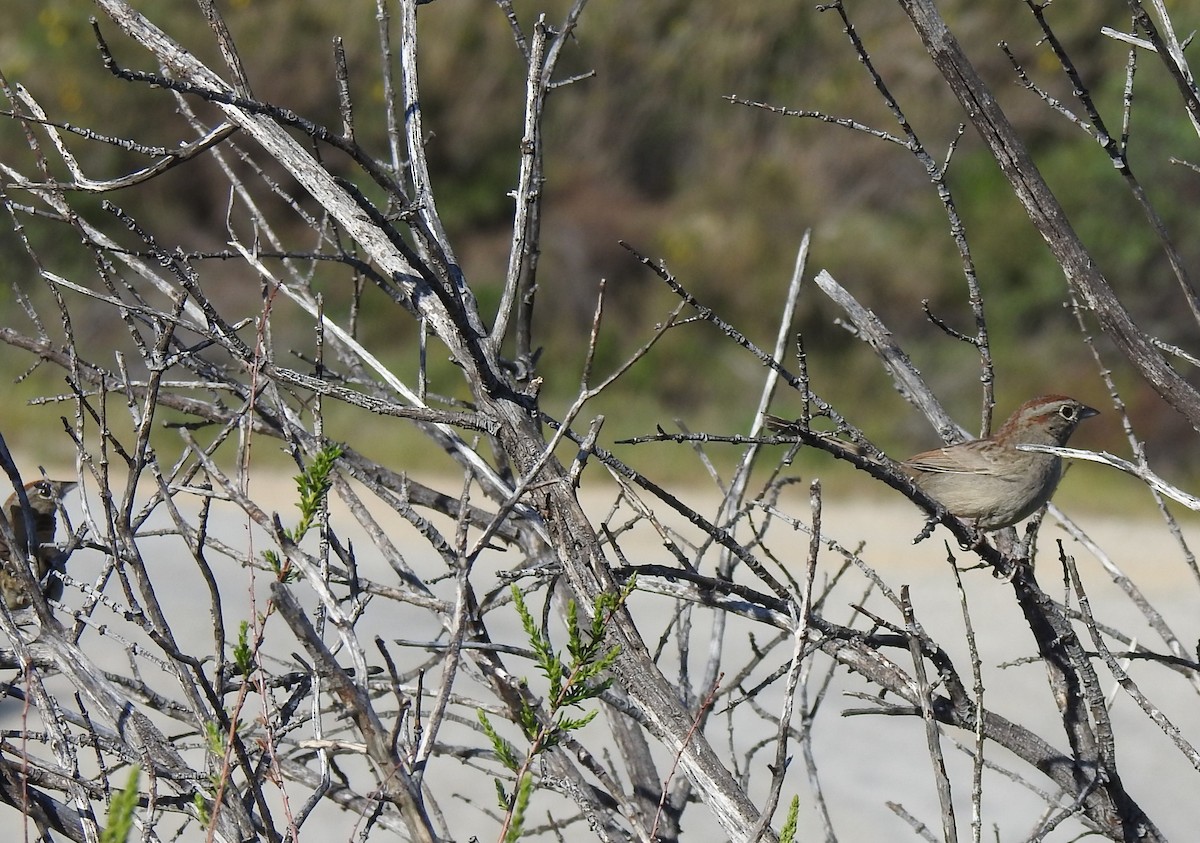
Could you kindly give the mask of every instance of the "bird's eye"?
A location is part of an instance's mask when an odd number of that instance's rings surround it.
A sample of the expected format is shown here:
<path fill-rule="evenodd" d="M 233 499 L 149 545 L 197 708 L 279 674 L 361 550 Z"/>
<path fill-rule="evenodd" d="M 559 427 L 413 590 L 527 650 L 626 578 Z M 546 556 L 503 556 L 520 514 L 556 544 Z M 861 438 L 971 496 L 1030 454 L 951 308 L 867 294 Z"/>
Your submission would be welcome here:
<path fill-rule="evenodd" d="M 1076 416 L 1076 408 L 1071 405 L 1065 405 L 1060 408 L 1060 414 L 1065 420 L 1070 421 L 1074 420 Z"/>
<path fill-rule="evenodd" d="M 37 495 L 43 498 L 51 498 L 52 494 L 50 484 L 44 481 L 43 481 L 36 484 L 36 488 L 35 490 Z"/>

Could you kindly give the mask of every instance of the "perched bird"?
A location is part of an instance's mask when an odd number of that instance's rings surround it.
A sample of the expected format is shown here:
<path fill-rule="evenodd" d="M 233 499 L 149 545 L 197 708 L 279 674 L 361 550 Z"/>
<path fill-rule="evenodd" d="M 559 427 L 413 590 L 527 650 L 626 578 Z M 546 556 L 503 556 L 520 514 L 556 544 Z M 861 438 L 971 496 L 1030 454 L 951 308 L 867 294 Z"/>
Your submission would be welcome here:
<path fill-rule="evenodd" d="M 57 522 L 56 515 L 58 505 L 63 495 L 78 485 L 75 481 L 59 481 L 42 479 L 25 484 L 25 490 L 31 509 L 36 541 L 36 551 L 31 558 L 35 566 L 34 576 L 40 583 L 44 580 L 59 552 L 53 545 Z M 29 606 L 32 600 L 26 590 L 23 579 L 16 575 L 15 567 L 28 552 L 26 522 L 18 495 L 15 491 L 4 503 L 4 512 L 20 549 L 14 554 L 4 539 L 0 537 L 0 594 L 11 611 Z"/>
<path fill-rule="evenodd" d="M 1030 400 L 1017 409 L 993 436 L 920 453 L 902 462 L 901 466 L 922 490 L 957 517 L 974 521 L 981 530 L 994 530 L 1015 524 L 1031 515 L 1048 502 L 1055 490 L 1062 473 L 1061 458 L 1050 454 L 1019 450 L 1014 446 L 1021 444 L 1064 446 L 1081 421 L 1096 415 L 1098 411 L 1072 398 L 1061 395 L 1047 395 Z"/>

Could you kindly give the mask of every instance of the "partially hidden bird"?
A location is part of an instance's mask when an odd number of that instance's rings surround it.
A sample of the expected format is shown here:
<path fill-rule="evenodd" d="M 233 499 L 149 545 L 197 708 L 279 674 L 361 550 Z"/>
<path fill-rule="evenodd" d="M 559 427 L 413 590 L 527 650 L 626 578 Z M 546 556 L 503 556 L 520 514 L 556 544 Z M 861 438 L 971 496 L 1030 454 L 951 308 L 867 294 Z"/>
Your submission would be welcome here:
<path fill-rule="evenodd" d="M 76 481 L 66 481 L 42 479 L 25 484 L 26 494 L 32 514 L 36 549 L 31 558 L 34 565 L 34 578 L 45 587 L 50 585 L 46 580 L 52 564 L 61 552 L 53 545 L 57 523 L 57 509 L 63 496 L 78 485 Z M 0 594 L 10 610 L 25 608 L 31 604 L 31 597 L 26 589 L 24 579 L 18 576 L 15 567 L 28 553 L 28 536 L 26 522 L 18 494 L 14 492 L 4 503 L 4 511 L 17 543 L 19 550 L 15 554 L 5 540 L 0 537 Z"/>
<path fill-rule="evenodd" d="M 990 531 L 1013 525 L 1032 515 L 1050 500 L 1062 476 L 1062 459 L 1057 455 L 1018 449 L 1019 444 L 1064 446 L 1081 421 L 1097 415 L 1098 411 L 1073 398 L 1052 394 L 1032 399 L 1019 407 L 992 436 L 923 452 L 901 462 L 901 467 L 925 493 L 939 502 L 953 515 L 974 522 L 979 529 Z"/>

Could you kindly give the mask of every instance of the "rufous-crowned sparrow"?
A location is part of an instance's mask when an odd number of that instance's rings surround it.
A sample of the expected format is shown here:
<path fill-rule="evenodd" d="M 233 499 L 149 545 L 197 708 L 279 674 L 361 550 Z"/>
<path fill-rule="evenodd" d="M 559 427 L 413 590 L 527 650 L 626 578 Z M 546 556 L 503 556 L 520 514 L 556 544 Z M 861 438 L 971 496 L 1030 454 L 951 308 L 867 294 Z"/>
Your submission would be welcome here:
<path fill-rule="evenodd" d="M 75 481 L 58 481 L 43 479 L 26 484 L 25 489 L 33 517 L 36 551 L 32 559 L 35 566 L 34 575 L 39 582 L 43 581 L 59 551 L 52 544 L 55 536 L 57 506 L 63 495 L 78 485 Z M 4 540 L 0 538 L 0 594 L 11 611 L 29 606 L 31 599 L 25 588 L 23 579 L 17 576 L 13 568 L 28 551 L 26 521 L 20 505 L 19 497 L 15 491 L 4 503 L 4 511 L 20 550 L 15 555 Z"/>
<path fill-rule="evenodd" d="M 1062 473 L 1061 458 L 1050 454 L 1019 450 L 1014 446 L 1021 444 L 1064 446 L 1080 421 L 1098 414 L 1096 410 L 1072 398 L 1061 395 L 1047 395 L 1030 400 L 1017 409 L 992 437 L 949 446 L 918 454 L 902 462 L 901 466 L 924 492 L 941 503 L 952 515 L 972 521 L 982 530 L 994 530 L 1015 524 L 1031 515 L 1048 502 L 1055 490 Z"/>

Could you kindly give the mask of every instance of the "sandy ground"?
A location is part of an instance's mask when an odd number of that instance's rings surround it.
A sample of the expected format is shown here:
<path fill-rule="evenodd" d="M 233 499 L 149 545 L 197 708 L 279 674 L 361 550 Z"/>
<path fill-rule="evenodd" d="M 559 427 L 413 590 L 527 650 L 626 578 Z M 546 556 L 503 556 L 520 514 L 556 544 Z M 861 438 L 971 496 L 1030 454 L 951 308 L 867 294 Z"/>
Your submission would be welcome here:
<path fill-rule="evenodd" d="M 870 705 L 855 694 L 872 690 L 856 677 L 838 669 L 816 717 L 814 751 L 835 834 L 842 842 L 918 839 L 887 805 L 896 802 L 936 831 L 940 829 L 939 808 L 922 725 L 915 717 L 843 716 L 842 711 Z M 862 556 L 894 590 L 908 584 L 920 623 L 950 652 L 961 672 L 969 673 L 962 607 L 946 557 L 943 531 L 915 547 L 910 541 L 921 528 L 921 515 L 910 504 L 842 499 L 824 503 L 824 535 L 852 548 L 864 543 Z M 964 574 L 970 616 L 980 648 L 986 704 L 1002 715 L 1029 725 L 1055 746 L 1066 746 L 1042 670 L 1037 663 L 1000 666 L 1032 654 L 1032 641 L 1006 585 L 980 570 Z M 1196 795 L 1200 774 L 1125 693 L 1117 690 L 1112 698 L 1119 764 L 1129 791 L 1172 840 L 1195 839 L 1200 813 Z M 1138 585 L 1189 650 L 1200 637 L 1200 588 L 1174 540 L 1159 522 L 1082 516 L 1080 523 Z M 1097 617 L 1161 651 L 1163 646 L 1087 549 L 1049 522 L 1042 531 L 1041 581 L 1052 593 L 1063 594 L 1052 543 L 1059 537 L 1077 558 Z M 160 540 L 158 591 L 179 635 L 211 635 L 208 605 L 190 562 L 162 539 L 150 539 L 147 548 Z M 1006 841 L 1026 840 L 1043 812 L 1040 799 L 991 772 L 985 777 L 984 838 Z M 1180 675 L 1149 664 L 1134 664 L 1131 675 L 1187 739 L 1200 744 L 1200 710 L 1193 687 Z M 465 776 L 455 783 L 459 797 L 446 800 L 455 839 L 492 839 L 497 829 L 479 808 L 495 801 L 488 779 Z M 950 732 L 945 743 L 961 839 L 970 839 L 970 764 L 949 739 L 969 741 L 970 736 Z M 747 750 L 771 734 L 746 708 L 719 724 L 717 735 L 728 726 L 728 742 L 719 746 L 733 765 L 744 765 Z M 342 505 L 332 513 L 334 527 L 358 549 L 363 574 L 384 582 L 395 577 Z M 784 800 L 798 794 L 802 807 L 802 839 L 824 838 L 799 754 L 793 752 L 793 767 L 784 789 Z M 424 574 L 441 564 L 405 525 L 373 507 L 411 565 Z M 329 809 L 306 825 L 302 840 L 350 840 L 359 818 Z M 631 607 L 653 649 L 673 608 L 665 598 L 643 594 Z M 824 611 L 829 619 L 846 623 L 863 595 L 864 577 L 853 572 L 832 591 Z M 661 541 L 648 531 L 635 531 L 621 540 L 631 563 L 673 564 Z M 363 624 L 361 636 L 417 637 L 425 632 L 425 618 L 394 615 Z M 728 670 L 734 672 L 750 651 L 752 634 L 760 644 L 774 631 L 732 623 L 726 637 Z M 784 565 L 800 566 L 807 552 L 808 536 L 778 527 L 768 544 Z M 286 522 L 294 516 L 292 483 L 285 478 L 255 487 L 259 499 L 277 508 Z M 700 843 L 725 840 L 702 806 L 690 807 L 686 839 Z M 263 542 L 246 531 L 244 518 L 231 511 L 222 515 L 216 532 L 232 543 Z M 773 750 L 760 748 L 751 761 L 754 799 L 761 801 Z M 96 639 L 97 660 L 120 669 L 127 658 L 110 639 Z M 251 587 L 244 569 L 222 570 L 222 587 L 262 592 L 262 577 Z M 609 510 L 612 489 L 589 490 L 584 503 L 598 520 Z M 711 516 L 717 500 L 704 490 L 674 490 Z M 693 647 L 703 654 L 711 620 L 697 613 L 691 631 Z M 83 552 L 72 558 L 72 571 L 81 578 L 90 578 L 101 562 Z M 818 565 L 818 587 L 836 570 L 841 557 L 825 550 Z M 801 494 L 784 499 L 785 512 L 807 522 L 808 504 Z M 767 711 L 779 711 L 782 683 L 777 683 L 757 699 Z M 873 611 L 898 622 L 899 614 L 877 594 L 866 602 Z M 1079 833 L 1079 827 L 1067 821 L 1046 839 L 1064 842 Z M 1024 773 L 1028 771 L 1000 750 L 990 749 L 988 759 Z M 508 568 L 515 561 L 493 553 L 480 566 Z M 1192 545 L 1200 543 L 1200 519 L 1183 526 Z M 814 685 L 831 669 L 828 659 L 814 661 Z M 512 628 L 492 631 L 521 643 L 514 616 Z M 744 570 L 737 579 L 756 588 L 752 575 Z M 766 670 L 787 661 L 786 647 Z M 1033 773 L 1033 784 L 1048 788 L 1049 782 Z M 430 775 L 453 776 L 455 771 L 442 767 Z M 664 659 L 670 661 L 676 645 L 669 641 Z M 534 802 L 540 818 L 551 805 Z M 1101 680 L 1113 687 L 1112 678 L 1100 667 Z M 701 562 L 710 568 L 715 558 L 710 552 Z M 453 482 L 439 486 L 456 495 Z M 67 508 L 78 514 L 77 498 Z"/>

